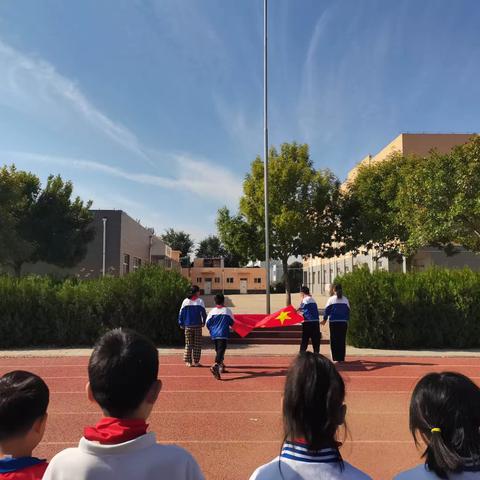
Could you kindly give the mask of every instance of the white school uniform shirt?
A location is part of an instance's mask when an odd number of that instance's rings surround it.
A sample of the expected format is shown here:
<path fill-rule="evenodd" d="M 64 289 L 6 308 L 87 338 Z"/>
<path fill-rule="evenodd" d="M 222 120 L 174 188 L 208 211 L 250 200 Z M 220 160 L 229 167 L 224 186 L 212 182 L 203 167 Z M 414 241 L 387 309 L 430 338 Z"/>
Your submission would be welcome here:
<path fill-rule="evenodd" d="M 301 445 L 290 442 L 286 442 L 283 447 L 281 455 L 270 462 L 258 468 L 251 476 L 249 480 L 372 480 L 371 477 L 344 461 L 342 471 L 338 458 L 337 452 L 333 449 L 326 449 L 314 452 Z M 280 474 L 279 465 L 282 469 Z"/>
<path fill-rule="evenodd" d="M 148 433 L 133 440 L 115 445 L 104 445 L 81 438 L 77 448 L 69 448 L 56 455 L 50 463 L 42 480 L 204 480 L 204 477 L 196 461 L 188 452 L 181 448 L 173 445 L 160 445 L 156 443 L 155 433 Z"/>
<path fill-rule="evenodd" d="M 426 466 L 423 464 L 411 469 L 403 472 L 397 475 L 393 480 L 441 480 L 435 473 L 428 470 Z M 476 471 L 466 471 L 459 473 L 452 473 L 448 475 L 448 480 L 480 480 L 480 470 Z"/>

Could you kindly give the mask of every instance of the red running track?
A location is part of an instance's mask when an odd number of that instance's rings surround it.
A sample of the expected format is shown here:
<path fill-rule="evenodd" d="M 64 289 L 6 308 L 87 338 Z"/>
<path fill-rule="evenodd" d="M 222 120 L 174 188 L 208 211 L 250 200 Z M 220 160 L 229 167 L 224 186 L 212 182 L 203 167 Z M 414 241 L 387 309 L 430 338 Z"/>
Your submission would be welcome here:
<path fill-rule="evenodd" d="M 266 357 L 230 357 L 229 372 L 221 382 L 214 380 L 207 368 L 188 369 L 181 363 L 181 357 L 161 357 L 160 375 L 164 388 L 150 420 L 151 429 L 155 431 L 160 442 L 180 444 L 192 452 L 200 463 L 208 480 L 246 480 L 256 467 L 270 460 L 278 454 L 281 444 L 281 395 L 285 373 L 291 358 L 278 356 Z M 391 479 L 394 474 L 419 462 L 419 456 L 409 434 L 407 417 L 409 396 L 418 378 L 428 372 L 448 370 L 460 371 L 480 383 L 480 361 L 473 358 L 365 358 L 355 357 L 340 368 L 347 385 L 348 433 L 342 452 L 346 459 L 379 480 Z M 16 369 L 29 370 L 42 376 L 51 388 L 50 413 L 46 436 L 35 454 L 49 458 L 61 449 L 77 444 L 85 425 L 92 424 L 100 417 L 97 408 L 87 401 L 85 393 L 87 357 L 45 358 L 0 358 L 0 374 Z M 209 365 L 213 358 L 203 357 L 204 364 Z"/>

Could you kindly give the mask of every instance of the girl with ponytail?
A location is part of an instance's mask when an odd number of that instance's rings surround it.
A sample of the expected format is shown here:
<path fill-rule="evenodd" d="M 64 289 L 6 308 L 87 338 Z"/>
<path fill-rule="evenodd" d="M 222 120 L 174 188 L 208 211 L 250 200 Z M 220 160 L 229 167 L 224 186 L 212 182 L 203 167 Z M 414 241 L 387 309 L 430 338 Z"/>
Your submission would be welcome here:
<path fill-rule="evenodd" d="M 434 480 L 438 479 L 459 480 L 480 480 L 480 390 L 478 386 L 465 376 L 458 373 L 445 372 L 428 374 L 420 380 L 413 392 L 410 407 L 410 428 L 416 445 L 420 445 L 419 438 L 427 446 L 423 454 L 425 464 L 397 475 L 396 480 Z"/>
<path fill-rule="evenodd" d="M 322 355 L 308 352 L 303 352 L 295 359 L 288 372 L 284 389 L 283 410 L 284 439 L 280 456 L 255 471 L 250 480 L 370 480 L 368 476 L 343 460 L 340 453 L 337 432 L 345 423 L 346 407 L 344 403 L 345 395 L 345 384 L 332 362 Z"/>

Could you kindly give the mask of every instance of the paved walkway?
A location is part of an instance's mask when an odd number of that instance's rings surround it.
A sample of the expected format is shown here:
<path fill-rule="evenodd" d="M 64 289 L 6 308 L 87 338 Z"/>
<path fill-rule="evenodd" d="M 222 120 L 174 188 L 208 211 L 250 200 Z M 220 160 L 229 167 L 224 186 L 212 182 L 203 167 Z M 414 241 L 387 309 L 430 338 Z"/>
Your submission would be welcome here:
<path fill-rule="evenodd" d="M 347 356 L 355 356 L 382 357 L 386 356 L 393 357 L 473 357 L 480 358 L 480 349 L 460 350 L 446 350 L 442 349 L 434 350 L 391 350 L 369 349 L 362 349 L 349 346 L 347 349 Z M 60 357 L 89 356 L 92 350 L 89 348 L 77 348 L 55 349 L 41 348 L 37 349 L 0 350 L 0 358 L 25 357 Z M 237 356 L 246 356 L 293 355 L 299 351 L 297 345 L 239 345 L 230 345 L 228 349 L 228 355 Z M 159 354 L 163 356 L 168 355 L 181 355 L 183 351 L 182 347 L 175 348 L 159 348 Z M 322 346 L 321 352 L 327 355 L 331 354 L 328 346 Z M 203 350 L 208 354 L 213 353 L 213 348 L 209 347 Z"/>

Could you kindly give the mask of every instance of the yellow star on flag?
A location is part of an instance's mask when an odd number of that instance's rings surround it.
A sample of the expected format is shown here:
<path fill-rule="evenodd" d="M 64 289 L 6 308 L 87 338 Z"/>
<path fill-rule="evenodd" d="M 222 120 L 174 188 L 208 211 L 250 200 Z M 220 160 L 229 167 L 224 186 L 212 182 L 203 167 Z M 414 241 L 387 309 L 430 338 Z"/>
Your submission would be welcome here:
<path fill-rule="evenodd" d="M 291 319 L 290 314 L 289 312 L 283 311 L 275 318 L 279 320 L 282 326 L 286 320 L 290 320 Z"/>

